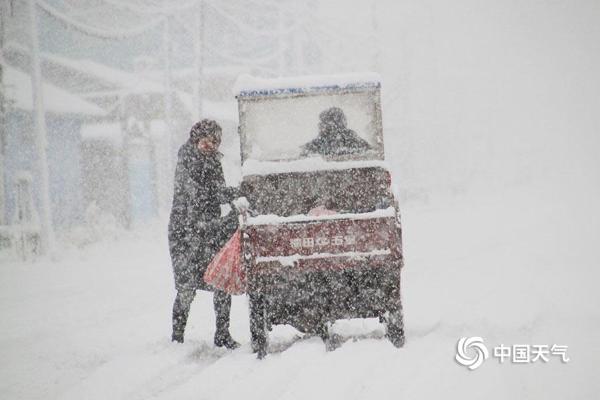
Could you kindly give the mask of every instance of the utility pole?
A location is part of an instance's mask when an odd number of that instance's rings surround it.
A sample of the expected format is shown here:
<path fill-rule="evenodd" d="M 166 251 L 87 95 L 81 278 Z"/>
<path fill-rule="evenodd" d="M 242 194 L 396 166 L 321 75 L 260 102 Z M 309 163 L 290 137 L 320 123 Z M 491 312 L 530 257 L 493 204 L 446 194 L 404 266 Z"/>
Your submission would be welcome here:
<path fill-rule="evenodd" d="M 54 235 L 52 223 L 52 215 L 49 188 L 49 176 L 47 158 L 47 141 L 46 124 L 41 69 L 40 65 L 39 42 L 37 26 L 38 23 L 35 0 L 28 0 L 29 15 L 30 23 L 31 49 L 31 76 L 32 90 L 34 130 L 38 155 L 38 170 L 40 194 L 41 253 L 48 253 L 52 251 L 54 247 Z"/>

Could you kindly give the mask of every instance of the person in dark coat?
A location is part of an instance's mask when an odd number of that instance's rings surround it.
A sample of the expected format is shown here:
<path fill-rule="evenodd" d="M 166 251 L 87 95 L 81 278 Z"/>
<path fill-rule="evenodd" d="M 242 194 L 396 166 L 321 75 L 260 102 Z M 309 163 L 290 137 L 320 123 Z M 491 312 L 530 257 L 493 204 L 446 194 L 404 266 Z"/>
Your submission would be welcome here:
<path fill-rule="evenodd" d="M 319 114 L 319 133 L 317 137 L 301 147 L 301 156 L 316 154 L 328 156 L 333 156 L 355 154 L 361 153 L 371 148 L 369 143 L 360 137 L 352 130 L 347 128 L 347 121 L 343 110 L 337 107 L 332 107 L 325 110 Z"/>
<path fill-rule="evenodd" d="M 221 217 L 221 204 L 231 203 L 238 195 L 236 188 L 226 187 L 218 149 L 221 139 L 221 127 L 214 121 L 205 119 L 193 125 L 188 141 L 179 148 L 175 177 L 174 194 L 168 229 L 169 246 L 173 269 L 177 294 L 173 307 L 172 320 L 173 326 L 172 341 L 183 343 L 184 333 L 191 304 L 195 296 L 196 290 L 205 290 L 214 291 L 213 300 L 216 319 L 215 345 L 219 347 L 235 348 L 240 345 L 233 340 L 229 332 L 231 296 L 223 291 L 216 290 L 206 284 L 203 279 L 204 272 L 212 259 L 238 228 L 238 215 L 234 207 L 227 216 Z"/>

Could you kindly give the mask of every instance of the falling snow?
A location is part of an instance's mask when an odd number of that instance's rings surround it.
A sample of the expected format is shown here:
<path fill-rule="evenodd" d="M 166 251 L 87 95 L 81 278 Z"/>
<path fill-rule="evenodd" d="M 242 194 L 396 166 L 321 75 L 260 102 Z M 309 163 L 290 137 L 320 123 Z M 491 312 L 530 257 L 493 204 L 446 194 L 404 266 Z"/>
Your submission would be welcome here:
<path fill-rule="evenodd" d="M 600 231 L 599 99 L 600 85 L 599 2 L 494 2 L 291 0 L 9 0 L 0 2 L 0 352 L 0 399 L 208 399 L 595 398 L 600 390 L 596 374 L 600 354 L 595 338 L 600 327 L 597 242 Z M 229 330 L 241 347 L 231 350 L 216 345 L 214 310 L 228 307 L 206 290 L 196 292 L 182 343 L 172 343 L 172 310 L 177 291 L 173 271 L 181 261 L 201 289 L 211 289 L 199 273 L 239 225 L 248 294 L 233 296 Z M 568 346 L 568 363 L 555 358 L 532 365 L 516 365 L 490 357 L 473 372 L 455 361 L 458 341 L 464 337 L 481 337 L 488 349 L 537 344 Z M 203 118 L 215 119 L 222 129 L 220 148 L 198 177 L 176 177 L 178 161 L 189 166 L 204 162 L 188 140 L 192 126 Z M 175 260 L 167 229 L 175 191 L 183 186 L 188 191 L 181 231 L 190 250 Z M 191 155 L 182 161 L 181 146 Z"/>

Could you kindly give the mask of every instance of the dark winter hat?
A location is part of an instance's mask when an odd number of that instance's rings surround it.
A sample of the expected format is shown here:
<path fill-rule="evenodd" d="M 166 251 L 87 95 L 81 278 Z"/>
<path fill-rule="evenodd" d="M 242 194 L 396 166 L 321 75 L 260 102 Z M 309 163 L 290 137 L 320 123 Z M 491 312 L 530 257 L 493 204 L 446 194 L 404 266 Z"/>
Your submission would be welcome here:
<path fill-rule="evenodd" d="M 220 126 L 216 121 L 207 119 L 203 119 L 192 126 L 190 133 L 190 137 L 195 143 L 202 138 L 209 137 L 221 140 L 222 130 Z"/>
<path fill-rule="evenodd" d="M 338 128 L 345 128 L 347 124 L 346 118 L 343 110 L 337 107 L 332 107 L 320 113 L 319 118 L 322 123 L 328 126 L 332 126 Z"/>

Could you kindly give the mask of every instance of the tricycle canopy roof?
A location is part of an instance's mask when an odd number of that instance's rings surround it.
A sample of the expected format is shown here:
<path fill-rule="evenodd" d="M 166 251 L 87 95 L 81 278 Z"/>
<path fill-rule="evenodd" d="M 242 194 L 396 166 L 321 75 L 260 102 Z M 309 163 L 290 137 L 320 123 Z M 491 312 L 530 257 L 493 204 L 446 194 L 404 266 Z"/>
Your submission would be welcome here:
<path fill-rule="evenodd" d="M 243 76 L 237 79 L 235 90 L 239 108 L 239 124 L 242 164 L 249 160 L 258 162 L 289 161 L 318 157 L 331 162 L 352 160 L 356 161 L 383 160 L 384 156 L 381 118 L 380 79 L 375 73 L 329 76 L 308 76 L 292 78 L 264 79 Z"/>

